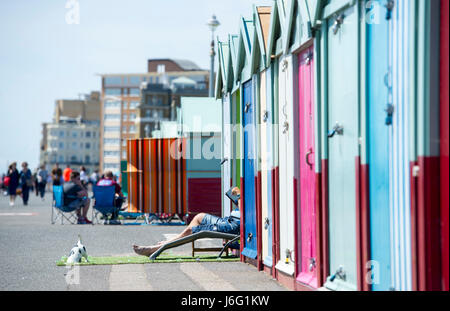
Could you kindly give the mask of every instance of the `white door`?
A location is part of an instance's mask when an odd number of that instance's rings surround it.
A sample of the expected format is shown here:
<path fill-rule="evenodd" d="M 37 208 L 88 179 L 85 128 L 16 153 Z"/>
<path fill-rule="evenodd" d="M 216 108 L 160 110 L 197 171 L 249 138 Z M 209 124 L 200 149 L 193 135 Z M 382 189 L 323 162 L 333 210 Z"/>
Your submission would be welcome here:
<path fill-rule="evenodd" d="M 277 269 L 289 275 L 293 275 L 295 270 L 294 265 L 294 206 L 293 202 L 294 190 L 294 163 L 293 159 L 294 153 L 294 133 L 293 110 L 293 56 L 280 57 L 279 67 L 279 147 L 279 228 L 280 260 L 276 266 Z"/>

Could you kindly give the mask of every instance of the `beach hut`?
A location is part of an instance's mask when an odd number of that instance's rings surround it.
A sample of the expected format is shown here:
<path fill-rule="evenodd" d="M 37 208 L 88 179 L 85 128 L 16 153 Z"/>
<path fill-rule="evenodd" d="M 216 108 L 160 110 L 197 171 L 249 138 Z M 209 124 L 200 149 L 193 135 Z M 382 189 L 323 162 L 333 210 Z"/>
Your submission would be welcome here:
<path fill-rule="evenodd" d="M 434 0 L 429 1 L 412 1 L 405 4 L 404 9 L 410 12 L 411 27 L 408 33 L 414 38 L 416 49 L 410 48 L 410 61 L 415 61 L 416 66 L 410 66 L 411 70 L 409 78 L 411 82 L 410 96 L 412 105 L 410 119 L 411 131 L 410 142 L 410 153 L 411 211 L 412 233 L 414 237 L 412 241 L 412 257 L 415 262 L 412 275 L 413 283 L 413 289 L 422 290 L 439 290 L 442 284 L 441 271 L 441 247 L 436 241 L 440 239 L 440 207 L 439 183 L 440 165 L 439 154 L 440 150 L 439 139 L 440 102 L 439 57 L 439 39 L 440 23 L 436 22 L 440 17 L 440 0 Z M 443 71 L 449 68 L 442 68 Z"/>
<path fill-rule="evenodd" d="M 442 281 L 442 290 L 449 291 L 449 190 L 449 102 L 449 50 L 449 1 L 441 0 L 440 33 L 441 37 L 440 48 L 440 131 L 441 183 L 441 229 Z"/>
<path fill-rule="evenodd" d="M 271 23 L 268 41 L 268 60 L 274 69 L 271 83 L 277 86 L 272 88 L 276 108 L 277 138 L 274 142 L 274 163 L 275 179 L 279 182 L 274 188 L 275 199 L 274 210 L 275 227 L 274 244 L 280 246 L 276 250 L 276 278 L 291 289 L 317 288 L 323 282 L 318 280 L 322 278 L 322 228 L 319 223 L 321 219 L 320 180 L 320 165 L 315 165 L 320 159 L 320 148 L 316 151 L 314 143 L 318 134 L 319 115 L 315 98 L 318 92 L 318 77 L 315 73 L 319 68 L 314 59 L 317 52 L 314 44 L 320 37 L 313 38 L 313 28 L 317 23 L 321 5 L 320 1 L 276 1 L 272 9 Z"/>
<path fill-rule="evenodd" d="M 323 175 L 327 177 L 327 186 L 324 190 L 323 197 L 328 206 L 328 264 L 329 276 L 325 285 L 328 289 L 337 290 L 358 290 L 361 276 L 360 270 L 361 264 L 359 256 L 360 250 L 357 244 L 359 240 L 360 224 L 357 220 L 359 208 L 359 169 L 360 163 L 359 140 L 359 88 L 360 84 L 359 75 L 359 53 L 360 3 L 356 1 L 332 1 L 325 5 L 322 12 L 321 41 L 321 85 L 322 119 L 320 123 L 324 124 L 321 137 L 327 137 L 326 141 L 322 140 L 322 157 L 324 164 L 322 168 Z"/>
<path fill-rule="evenodd" d="M 198 213 L 203 212 L 219 216 L 222 214 L 221 201 L 221 170 L 220 166 L 221 158 L 221 134 L 222 120 L 221 105 L 220 101 L 212 98 L 181 97 L 180 123 L 181 134 L 185 141 L 182 147 L 183 153 L 186 163 L 186 196 L 187 208 L 189 215 L 189 220 Z"/>
<path fill-rule="evenodd" d="M 320 246 L 322 241 L 320 237 L 321 228 L 320 217 L 320 187 L 318 187 L 320 179 L 320 165 L 317 165 L 320 153 L 317 147 L 318 107 L 317 93 L 318 77 L 317 73 L 319 68 L 316 64 L 317 49 L 315 44 L 319 37 L 313 38 L 313 26 L 320 7 L 320 1 L 292 1 L 288 7 L 286 18 L 286 26 L 283 43 L 284 54 L 293 54 L 293 107 L 294 121 L 293 125 L 294 153 L 294 211 L 295 273 L 296 287 L 318 288 L 322 282 L 322 275 L 321 271 L 322 259 Z"/>
<path fill-rule="evenodd" d="M 226 193 L 230 188 L 232 184 L 231 173 L 231 169 L 232 161 L 231 157 L 232 153 L 231 146 L 232 131 L 231 122 L 231 98 L 230 91 L 231 87 L 228 86 L 228 81 L 232 79 L 232 68 L 229 67 L 231 63 L 231 55 L 228 42 L 222 42 L 218 40 L 218 57 L 219 65 L 216 82 L 216 99 L 222 99 L 222 134 L 223 132 L 222 141 L 221 171 L 222 193 L 222 216 L 229 216 L 232 208 L 230 200 L 226 197 Z"/>
<path fill-rule="evenodd" d="M 257 129 L 257 105 L 259 94 L 257 94 L 258 76 L 253 74 L 251 66 L 252 52 L 255 33 L 254 18 L 246 19 L 241 16 L 239 25 L 240 29 L 239 35 L 236 42 L 236 57 L 234 65 L 234 75 L 235 84 L 239 83 L 240 87 L 240 97 L 241 103 L 240 108 L 242 126 L 241 141 L 242 155 L 241 168 L 242 172 L 241 191 L 241 209 L 244 211 L 241 214 L 243 226 L 243 243 L 241 243 L 243 259 L 257 266 L 259 230 L 257 199 L 257 168 L 258 162 Z"/>
<path fill-rule="evenodd" d="M 360 191 L 361 205 L 360 220 L 363 225 L 365 208 L 369 206 L 370 225 L 360 231 L 359 245 L 362 259 L 370 273 L 362 267 L 361 274 L 365 276 L 360 285 L 362 289 L 385 290 L 439 290 L 442 285 L 440 244 L 432 242 L 441 239 L 441 227 L 436 225 L 442 221 L 439 208 L 439 179 L 435 178 L 439 173 L 439 111 L 440 107 L 439 92 L 439 25 L 430 21 L 439 19 L 440 11 L 439 1 L 397 1 L 394 6 L 384 1 L 373 1 L 366 8 L 366 22 L 361 26 L 365 37 L 361 63 L 368 65 L 360 72 L 366 83 L 361 85 L 361 94 L 366 100 L 366 106 L 361 106 L 361 168 Z M 368 164 L 368 191 L 366 191 L 364 162 Z M 369 227 L 369 239 L 364 240 Z M 367 241 L 369 248 L 363 247 Z"/>
<path fill-rule="evenodd" d="M 283 54 L 279 57 L 278 84 L 278 118 L 279 167 L 279 228 L 279 244 L 280 258 L 276 265 L 276 269 L 282 273 L 279 277 L 283 275 L 293 279 L 295 276 L 295 244 L 294 193 L 294 183 L 295 171 L 294 164 L 295 136 L 294 113 L 294 96 L 293 92 L 294 74 L 294 56 L 291 54 Z M 292 5 L 292 1 L 278 1 L 278 13 L 282 30 L 281 44 L 286 38 L 285 32 L 287 32 L 286 13 Z M 282 51 L 284 51 L 283 45 L 281 45 Z"/>
<path fill-rule="evenodd" d="M 367 133 L 368 141 L 366 163 L 368 163 L 369 189 L 368 197 L 370 201 L 370 258 L 376 266 L 376 277 L 374 273 L 372 289 L 385 291 L 391 289 L 391 269 L 390 220 L 391 211 L 389 201 L 390 186 L 389 173 L 390 164 L 389 157 L 393 119 L 392 114 L 393 100 L 389 86 L 385 78 L 389 76 L 392 65 L 392 32 L 394 20 L 392 16 L 392 8 L 385 8 L 383 0 L 372 2 L 365 12 L 369 22 L 365 25 L 366 41 L 364 48 L 367 65 L 366 79 L 367 125 Z"/>
<path fill-rule="evenodd" d="M 282 38 L 282 30 L 284 26 L 281 21 L 278 6 L 280 2 L 274 1 L 271 10 L 269 29 L 266 45 L 266 65 L 268 74 L 266 75 L 267 83 L 267 98 L 272 101 L 271 111 L 268 111 L 270 119 L 270 112 L 272 113 L 271 136 L 272 151 L 271 162 L 267 162 L 271 167 L 272 195 L 272 251 L 272 276 L 287 286 L 286 281 L 283 274 L 276 268 L 281 259 L 280 250 L 280 237 L 279 188 L 280 175 L 279 166 L 279 93 L 279 58 L 282 53 L 281 42 Z M 269 141 L 268 145 L 270 145 L 270 133 L 269 136 Z M 282 13 L 282 19 L 285 13 Z"/>
<path fill-rule="evenodd" d="M 231 146 L 232 157 L 231 162 L 231 172 L 232 185 L 240 188 L 242 175 L 241 168 L 241 129 L 241 116 L 240 83 L 235 78 L 235 69 L 237 65 L 237 51 L 239 44 L 239 35 L 228 35 L 228 41 L 230 52 L 230 60 L 229 66 L 230 66 L 228 78 L 228 82 L 230 85 L 230 108 L 232 141 Z"/>
<path fill-rule="evenodd" d="M 266 272 L 272 275 L 273 257 L 273 203 L 273 133 L 274 121 L 273 117 L 272 74 L 271 65 L 267 66 L 267 51 L 272 7 L 258 7 L 254 6 L 253 11 L 256 35 L 254 38 L 252 60 L 254 70 L 259 76 L 259 107 L 258 124 L 259 140 L 258 144 L 259 154 L 258 185 L 259 193 L 258 198 L 261 217 L 259 218 L 261 231 L 260 252 L 260 266 L 263 266 Z"/>

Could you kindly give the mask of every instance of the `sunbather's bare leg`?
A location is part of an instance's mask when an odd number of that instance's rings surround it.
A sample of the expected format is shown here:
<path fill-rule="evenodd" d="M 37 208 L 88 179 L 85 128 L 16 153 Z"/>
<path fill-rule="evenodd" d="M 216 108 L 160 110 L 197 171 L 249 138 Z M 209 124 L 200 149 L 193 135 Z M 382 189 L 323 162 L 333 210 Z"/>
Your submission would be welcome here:
<path fill-rule="evenodd" d="M 133 244 L 133 248 L 135 252 L 139 255 L 145 256 L 149 256 L 159 249 L 160 246 L 159 245 L 149 246 L 140 246 Z"/>
<path fill-rule="evenodd" d="M 206 214 L 204 213 L 199 213 L 201 214 L 197 214 L 186 228 L 179 234 L 175 237 L 171 239 L 163 241 L 158 242 L 157 245 L 161 245 L 177 240 L 181 238 L 189 235 L 192 234 L 192 227 L 199 226 L 201 223 L 203 219 Z"/>
<path fill-rule="evenodd" d="M 199 226 L 202 221 L 204 217 L 207 214 L 203 213 L 199 213 L 201 214 L 196 215 L 189 225 L 179 234 L 175 237 L 171 239 L 165 241 L 161 241 L 156 244 L 157 245 L 147 246 L 140 246 L 133 244 L 133 248 L 136 253 L 140 255 L 147 256 L 149 256 L 157 250 L 163 245 L 174 241 L 189 235 L 192 234 L 192 227 Z"/>

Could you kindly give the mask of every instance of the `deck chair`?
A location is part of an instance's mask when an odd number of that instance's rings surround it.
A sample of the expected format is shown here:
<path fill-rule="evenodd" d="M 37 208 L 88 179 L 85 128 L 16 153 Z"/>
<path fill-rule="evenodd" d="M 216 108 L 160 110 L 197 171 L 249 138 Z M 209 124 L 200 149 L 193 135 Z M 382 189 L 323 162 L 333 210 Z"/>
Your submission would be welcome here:
<path fill-rule="evenodd" d="M 117 209 L 115 205 L 115 186 L 93 186 L 93 197 L 92 197 L 95 201 L 92 210 L 92 222 L 101 223 L 98 217 L 100 213 L 107 222 L 109 215 L 113 214 Z"/>
<path fill-rule="evenodd" d="M 64 224 L 64 219 L 68 221 L 68 222 L 72 224 L 76 224 L 78 219 L 76 212 L 80 208 L 71 208 L 67 206 L 64 206 L 64 199 L 63 186 L 53 186 L 53 199 L 52 203 L 51 224 L 55 224 L 59 217 L 61 220 L 61 224 Z M 75 196 L 68 196 L 72 198 L 78 198 Z"/>
<path fill-rule="evenodd" d="M 200 239 L 208 238 L 219 239 L 223 239 L 228 241 L 221 250 L 218 256 L 220 258 L 224 252 L 229 249 L 231 245 L 239 240 L 240 236 L 235 234 L 225 233 L 214 231 L 201 231 L 179 239 L 161 246 L 158 250 L 148 257 L 150 260 L 154 260 L 164 251 L 168 249 L 176 247 L 189 243 L 193 242 Z M 209 252 L 213 249 L 208 249 Z"/>

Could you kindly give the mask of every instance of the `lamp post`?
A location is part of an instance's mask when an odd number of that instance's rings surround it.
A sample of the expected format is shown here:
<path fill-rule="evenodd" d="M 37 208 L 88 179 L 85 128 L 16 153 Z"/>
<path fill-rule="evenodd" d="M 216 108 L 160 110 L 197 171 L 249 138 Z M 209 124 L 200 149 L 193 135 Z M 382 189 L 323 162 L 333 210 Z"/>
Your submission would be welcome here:
<path fill-rule="evenodd" d="M 209 20 L 207 24 L 209 27 L 212 33 L 211 48 L 210 54 L 211 60 L 210 70 L 209 89 L 209 97 L 214 97 L 214 71 L 215 51 L 215 46 L 214 33 L 216 29 L 220 24 L 215 15 L 214 14 L 210 20 Z"/>

